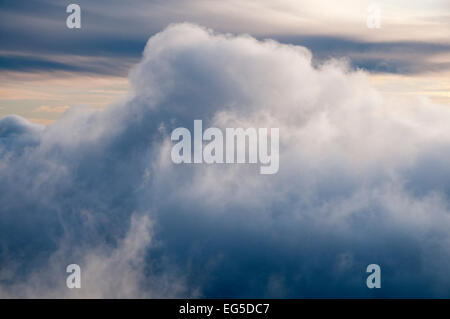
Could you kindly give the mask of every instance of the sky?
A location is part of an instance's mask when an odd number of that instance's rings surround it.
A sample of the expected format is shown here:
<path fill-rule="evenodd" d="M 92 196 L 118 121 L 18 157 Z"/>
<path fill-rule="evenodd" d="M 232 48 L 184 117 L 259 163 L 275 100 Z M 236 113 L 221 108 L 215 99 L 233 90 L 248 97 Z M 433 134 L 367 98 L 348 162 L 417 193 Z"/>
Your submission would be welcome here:
<path fill-rule="evenodd" d="M 333 58 L 347 59 L 353 68 L 367 70 L 376 86 L 389 94 L 425 96 L 441 103 L 449 104 L 450 34 L 449 2 L 444 0 L 426 1 L 377 1 L 381 15 L 380 29 L 367 27 L 368 8 L 373 1 L 274 1 L 145 1 L 141 0 L 123 1 L 80 1 L 82 29 L 68 29 L 65 24 L 68 14 L 65 9 L 69 2 L 50 0 L 36 0 L 24 1 L 2 0 L 0 4 L 0 35 L 2 42 L 0 53 L 0 115 L 19 114 L 37 123 L 49 124 L 61 115 L 66 108 L 81 105 L 102 108 L 126 93 L 128 88 L 127 76 L 131 67 L 139 61 L 147 39 L 172 23 L 187 22 L 196 23 L 219 32 L 238 34 L 249 34 L 259 39 L 270 38 L 283 43 L 306 46 L 312 52 L 317 63 Z"/>
<path fill-rule="evenodd" d="M 154 297 L 269 298 L 450 298 L 450 222 L 450 80 L 449 1 L 380 1 L 381 28 L 367 28 L 368 1 L 97 1 L 77 1 L 81 8 L 81 29 L 67 29 L 64 1 L 0 1 L 0 294 L 0 298 L 150 298 Z M 204 127 L 277 127 L 280 132 L 280 170 L 274 175 L 259 175 L 259 164 L 206 165 L 176 165 L 170 159 L 172 130 L 178 127 L 192 128 L 195 119 L 202 119 Z M 67 289 L 65 267 L 76 262 L 82 269 L 82 289 Z M 382 270 L 382 289 L 367 289 L 365 271 L 368 264 L 379 264 Z"/>

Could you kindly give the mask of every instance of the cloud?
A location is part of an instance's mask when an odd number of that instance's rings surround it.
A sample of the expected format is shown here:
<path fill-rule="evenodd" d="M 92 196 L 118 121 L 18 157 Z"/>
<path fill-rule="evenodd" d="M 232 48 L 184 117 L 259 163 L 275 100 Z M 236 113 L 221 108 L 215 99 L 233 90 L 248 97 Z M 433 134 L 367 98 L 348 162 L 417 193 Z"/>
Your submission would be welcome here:
<path fill-rule="evenodd" d="M 37 54 L 3 54 L 0 58 L 0 71 L 9 72 L 23 72 L 32 73 L 55 72 L 70 72 L 74 73 L 116 76 L 122 76 L 126 75 L 128 70 L 134 59 L 122 59 L 115 57 L 105 57 L 101 59 L 93 56 L 79 56 L 67 54 L 63 55 L 47 55 L 45 58 Z"/>
<path fill-rule="evenodd" d="M 147 216 L 140 216 L 132 215 L 130 228 L 124 238 L 118 241 L 116 248 L 109 245 L 99 245 L 93 248 L 66 246 L 63 239 L 57 251 L 53 253 L 47 264 L 46 268 L 32 273 L 25 282 L 12 283 L 7 289 L 0 288 L 0 297 L 5 298 L 135 298 L 166 298 L 175 297 L 186 292 L 181 278 L 171 278 L 166 274 L 154 277 L 151 273 L 144 275 L 147 268 L 145 262 L 146 251 L 151 245 L 151 237 L 150 233 L 151 225 Z M 65 277 L 69 275 L 60 266 L 71 260 L 78 262 L 82 270 L 81 289 L 75 289 L 71 290 L 66 287 Z M 92 217 L 84 210 L 82 214 L 88 219 Z"/>
<path fill-rule="evenodd" d="M 448 59 L 436 60 L 440 55 L 445 56 L 450 50 L 450 45 L 446 43 L 419 41 L 367 41 L 367 39 L 360 39 L 334 36 L 306 35 L 295 36 L 289 35 L 277 35 L 276 39 L 282 43 L 292 44 L 306 46 L 314 53 L 314 58 L 319 62 L 332 58 L 344 58 L 350 61 L 352 68 L 360 68 L 372 72 L 407 74 L 419 74 L 443 71 L 449 69 Z"/>
<path fill-rule="evenodd" d="M 43 105 L 39 107 L 33 112 L 43 112 L 58 113 L 62 113 L 66 111 L 69 107 L 68 105 L 60 106 L 55 106 L 53 107 L 45 105 Z"/>
<path fill-rule="evenodd" d="M 313 67 L 311 53 L 304 47 L 280 44 L 271 40 L 259 41 L 251 37 L 222 34 L 191 24 L 175 24 L 149 39 L 141 61 L 130 74 L 131 91 L 129 96 L 100 111 L 79 107 L 69 109 L 55 122 L 47 127 L 32 124 L 17 116 L 0 118 L 0 266 L 0 292 L 2 296 L 54 296 L 61 291 L 63 297 L 151 297 L 155 296 L 252 297 L 449 297 L 450 278 L 447 273 L 450 251 L 449 165 L 447 160 L 450 149 L 449 109 L 424 99 L 391 99 L 374 89 L 364 72 L 352 72 L 344 62 L 332 60 Z M 170 132 L 178 126 L 192 128 L 194 119 L 203 119 L 203 127 L 280 127 L 280 171 L 274 175 L 258 175 L 259 165 L 174 165 L 170 159 Z M 75 292 L 65 290 L 65 265 L 78 262 L 90 284 Z M 370 290 L 365 286 L 366 266 L 372 263 L 380 264 L 382 271 L 382 289 Z"/>
<path fill-rule="evenodd" d="M 132 8 L 122 1 L 112 0 L 107 2 L 82 0 L 77 1 L 81 8 L 82 28 L 78 30 L 68 29 L 65 24 L 67 3 L 54 0 L 30 0 L 26 2 L 5 0 L 0 3 L 0 35 L 3 40 L 0 55 L 0 70 L 4 72 L 63 72 L 125 76 L 131 64 L 136 63 L 149 36 L 154 34 L 171 23 L 189 21 L 198 23 L 225 32 L 248 33 L 259 38 L 273 38 L 279 41 L 308 46 L 314 53 L 316 58 L 351 57 L 354 66 L 364 68 L 370 71 L 409 74 L 449 70 L 448 16 L 442 14 L 450 8 L 445 1 L 434 1 L 411 5 L 410 1 L 401 1 L 395 4 L 380 1 L 382 24 L 381 31 L 366 28 L 367 8 L 373 1 L 341 1 L 338 6 L 334 1 L 304 1 L 300 3 L 282 0 L 273 1 L 222 1 L 220 6 L 208 1 L 185 1 L 134 0 Z M 445 61 L 438 63 L 433 60 L 437 54 L 443 54 Z"/>

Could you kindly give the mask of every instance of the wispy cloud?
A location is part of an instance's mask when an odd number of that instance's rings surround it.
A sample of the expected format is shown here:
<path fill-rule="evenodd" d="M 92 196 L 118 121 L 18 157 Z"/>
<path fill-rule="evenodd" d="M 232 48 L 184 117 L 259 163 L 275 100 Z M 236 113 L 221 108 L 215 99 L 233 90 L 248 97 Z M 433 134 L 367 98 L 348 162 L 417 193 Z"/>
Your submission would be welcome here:
<path fill-rule="evenodd" d="M 55 106 L 53 107 L 45 105 L 43 105 L 34 110 L 36 111 L 34 112 L 43 112 L 58 113 L 62 113 L 66 111 L 70 106 L 67 105 L 63 106 Z"/>
<path fill-rule="evenodd" d="M 4 1 L 0 4 L 0 34 L 3 40 L 2 49 L 4 53 L 0 55 L 0 70 L 59 71 L 125 75 L 131 64 L 137 61 L 148 37 L 174 22 L 188 21 L 202 24 L 223 32 L 248 33 L 259 38 L 267 37 L 298 44 L 298 38 L 307 41 L 301 44 L 310 47 L 317 56 L 337 55 L 351 57 L 355 53 L 360 54 L 352 62 L 357 66 L 377 71 L 399 73 L 422 72 L 431 66 L 423 61 L 436 53 L 449 52 L 450 38 L 449 18 L 443 12 L 450 9 L 447 1 L 434 0 L 425 2 L 397 1 L 378 1 L 382 9 L 382 28 L 376 31 L 366 28 L 367 8 L 374 1 L 303 1 L 299 2 L 283 0 L 273 1 L 223 1 L 219 4 L 208 1 L 153 1 L 135 0 L 132 7 L 122 1 L 96 2 L 82 0 L 78 2 L 82 9 L 83 28 L 76 31 L 65 28 L 65 3 L 54 0 L 35 0 L 26 2 Z M 449 64 L 440 64 L 436 68 L 449 68 Z M 84 57 L 83 64 L 79 61 L 76 57 Z M 27 53 L 26 57 L 16 54 Z M 375 51 L 376 57 L 369 55 Z M 403 52 L 406 59 L 400 58 Z M 104 60 L 99 63 L 99 56 Z"/>

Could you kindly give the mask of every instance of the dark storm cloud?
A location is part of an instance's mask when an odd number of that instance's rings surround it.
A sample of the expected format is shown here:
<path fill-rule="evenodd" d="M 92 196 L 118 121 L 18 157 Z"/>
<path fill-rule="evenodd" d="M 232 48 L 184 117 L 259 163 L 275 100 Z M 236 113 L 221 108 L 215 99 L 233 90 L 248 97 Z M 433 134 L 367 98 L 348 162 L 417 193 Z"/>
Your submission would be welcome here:
<path fill-rule="evenodd" d="M 72 108 L 49 127 L 34 125 L 17 116 L 0 118 L 0 296 L 51 297 L 293 297 L 449 297 L 450 278 L 448 274 L 450 229 L 449 166 L 445 160 L 450 150 L 449 109 L 421 100 L 391 101 L 373 88 L 364 73 L 350 72 L 336 60 L 314 68 L 310 52 L 302 47 L 285 46 L 272 41 L 261 42 L 252 38 L 218 35 L 194 25 L 184 24 L 170 27 L 149 40 L 140 63 L 131 72 L 132 95 L 102 111 Z M 204 119 L 204 127 L 280 127 L 280 171 L 274 175 L 259 175 L 253 165 L 174 165 L 170 159 L 170 131 L 179 126 L 192 128 L 193 119 Z M 65 287 L 64 269 L 68 263 L 79 263 L 83 270 L 83 288 L 73 292 Z M 382 289 L 369 290 L 365 285 L 365 266 L 377 262 L 382 268 Z"/>

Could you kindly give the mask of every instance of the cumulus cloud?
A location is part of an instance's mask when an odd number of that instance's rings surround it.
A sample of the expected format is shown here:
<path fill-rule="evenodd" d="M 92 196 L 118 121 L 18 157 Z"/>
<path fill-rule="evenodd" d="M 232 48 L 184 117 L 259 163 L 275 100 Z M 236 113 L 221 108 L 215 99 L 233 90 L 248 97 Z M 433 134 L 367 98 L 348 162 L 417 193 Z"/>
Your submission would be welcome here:
<path fill-rule="evenodd" d="M 350 71 L 345 62 L 333 60 L 313 67 L 311 53 L 304 47 L 280 44 L 272 40 L 259 41 L 249 36 L 222 34 L 191 24 L 176 24 L 153 36 L 148 42 L 141 61 L 130 73 L 132 92 L 101 112 L 79 107 L 71 108 L 49 127 L 34 125 L 17 116 L 0 118 L 0 295 L 10 297 L 18 296 L 111 297 L 375 297 L 449 297 L 450 277 L 446 274 L 450 255 L 449 164 L 446 160 L 450 144 L 450 110 L 424 99 L 399 100 L 386 97 L 373 88 L 365 73 Z M 170 159 L 170 132 L 178 126 L 192 128 L 194 119 L 203 119 L 203 127 L 280 127 L 280 169 L 276 175 L 259 175 L 259 165 L 174 165 Z M 87 284 L 77 292 L 65 291 L 65 265 L 79 262 Z M 370 290 L 365 286 L 366 266 L 373 262 L 382 267 L 382 289 Z"/>

